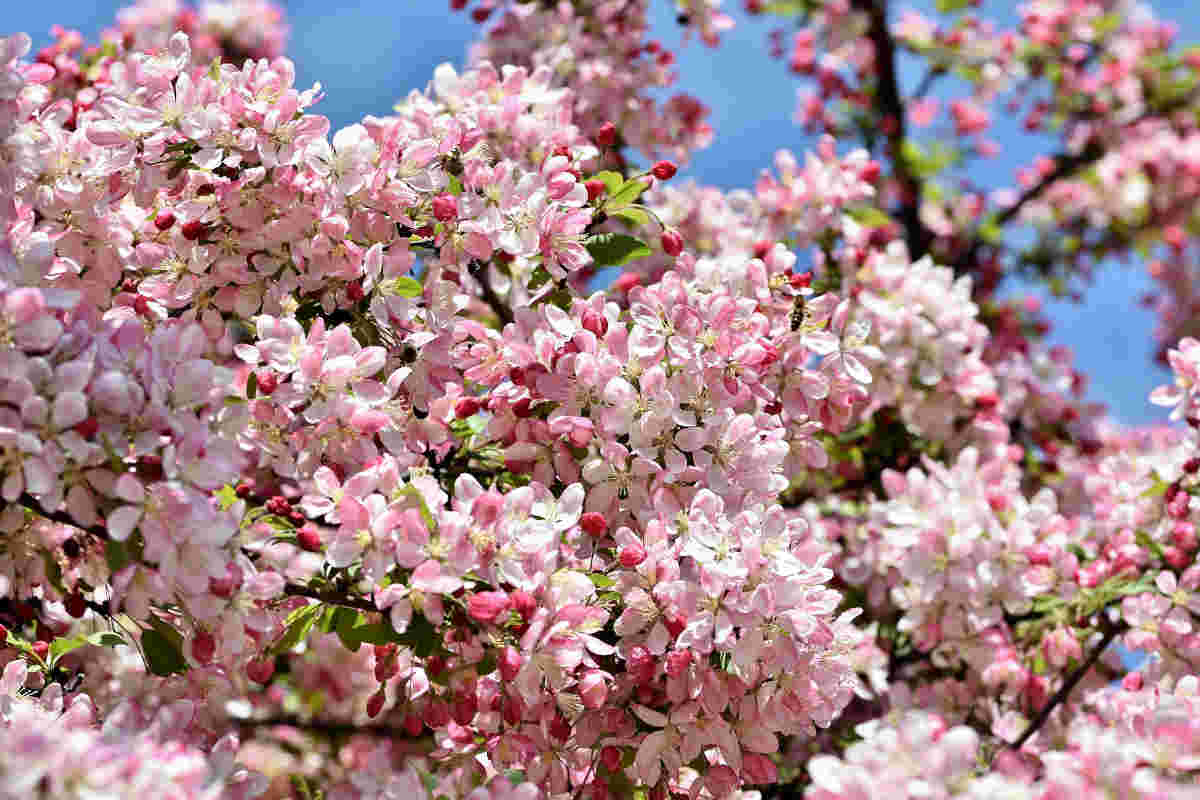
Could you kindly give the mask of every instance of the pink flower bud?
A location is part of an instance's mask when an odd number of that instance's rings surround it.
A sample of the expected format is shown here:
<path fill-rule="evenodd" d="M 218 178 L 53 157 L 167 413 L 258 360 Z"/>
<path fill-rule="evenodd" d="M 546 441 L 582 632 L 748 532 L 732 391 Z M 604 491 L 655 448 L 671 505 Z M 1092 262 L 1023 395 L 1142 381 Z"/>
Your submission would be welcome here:
<path fill-rule="evenodd" d="M 663 250 L 668 256 L 677 257 L 681 254 L 684 248 L 684 244 L 682 236 L 676 230 L 667 229 L 661 234 L 660 243 Z"/>
<path fill-rule="evenodd" d="M 1143 673 L 1135 671 L 1127 674 L 1122 680 L 1122 688 L 1128 691 L 1137 691 L 1143 688 Z"/>
<path fill-rule="evenodd" d="M 752 785 L 774 784 L 779 780 L 777 766 L 763 754 L 744 752 L 742 768 L 745 782 Z"/>
<path fill-rule="evenodd" d="M 522 665 L 522 656 L 514 646 L 508 645 L 501 651 L 497 660 L 498 667 L 502 680 L 509 682 L 514 680 L 519 672 Z"/>
<path fill-rule="evenodd" d="M 609 324 L 607 319 L 601 314 L 593 309 L 588 309 L 583 312 L 581 323 L 583 328 L 592 333 L 599 338 L 604 336 L 607 333 Z"/>
<path fill-rule="evenodd" d="M 646 559 L 647 555 L 645 548 L 636 542 L 622 547 L 619 554 L 619 561 L 621 565 L 627 568 L 633 568 L 639 565 Z"/>
<path fill-rule="evenodd" d="M 668 654 L 666 659 L 665 670 L 670 677 L 677 677 L 683 675 L 692 662 L 693 657 L 691 651 L 687 650 L 675 650 Z"/>
<path fill-rule="evenodd" d="M 524 621 L 529 621 L 532 617 L 537 607 L 537 601 L 532 595 L 523 590 L 516 590 L 509 594 L 510 607 L 519 614 Z"/>
<path fill-rule="evenodd" d="M 606 193 L 606 186 L 603 181 L 596 179 L 592 179 L 585 182 L 584 185 L 587 190 L 589 203 L 594 203 L 600 197 Z"/>
<path fill-rule="evenodd" d="M 510 607 L 510 601 L 508 595 L 499 591 L 489 591 L 473 594 L 468 602 L 468 615 L 476 621 L 489 624 L 493 622 Z"/>
<path fill-rule="evenodd" d="M 432 203 L 434 217 L 441 222 L 448 222 L 457 218 L 458 214 L 457 200 L 453 195 L 444 193 L 435 197 Z"/>
<path fill-rule="evenodd" d="M 584 706 L 591 711 L 601 707 L 607 699 L 608 690 L 607 677 L 602 671 L 593 669 L 585 673 L 579 682 L 579 692 Z"/>
<path fill-rule="evenodd" d="M 302 549 L 309 552 L 321 552 L 323 548 L 323 543 L 319 532 L 315 526 L 310 523 L 300 528 L 297 532 L 297 542 Z"/>

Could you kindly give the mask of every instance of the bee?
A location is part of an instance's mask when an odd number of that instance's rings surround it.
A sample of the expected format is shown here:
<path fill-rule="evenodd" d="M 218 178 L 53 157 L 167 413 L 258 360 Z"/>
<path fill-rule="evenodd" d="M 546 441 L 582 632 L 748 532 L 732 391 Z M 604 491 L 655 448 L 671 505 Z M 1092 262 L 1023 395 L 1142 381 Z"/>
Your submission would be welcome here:
<path fill-rule="evenodd" d="M 790 315 L 790 327 L 791 331 L 797 331 L 802 325 L 804 321 L 806 313 L 806 307 L 804 295 L 797 295 L 794 301 L 793 308 Z"/>

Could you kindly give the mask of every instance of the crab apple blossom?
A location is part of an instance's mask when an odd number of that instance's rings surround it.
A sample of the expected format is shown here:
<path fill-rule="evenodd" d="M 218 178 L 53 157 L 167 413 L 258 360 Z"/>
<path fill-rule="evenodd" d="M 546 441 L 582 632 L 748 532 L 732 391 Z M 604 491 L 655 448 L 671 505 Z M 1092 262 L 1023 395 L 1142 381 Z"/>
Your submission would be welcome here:
<path fill-rule="evenodd" d="M 672 179 L 716 135 L 698 98 L 662 93 L 680 80 L 675 55 L 651 32 L 649 0 L 597 3 L 451 2 L 482 28 L 461 69 L 445 64 L 388 112 L 336 129 L 316 111 L 322 89 L 297 87 L 282 11 L 263 0 L 140 0 L 92 44 L 61 26 L 38 53 L 26 34 L 0 37 L 0 789 L 3 797 L 441 797 L 474 800 L 811 797 L 1193 797 L 1200 760 L 1200 536 L 1200 358 L 1194 292 L 1200 62 L 1148 8 L 1095 0 L 1039 0 L 992 21 L 970 4 L 941 3 L 936 17 L 864 0 L 745 5 L 754 16 L 799 14 L 766 41 L 802 83 L 797 121 L 818 135 L 808 153 L 783 149 L 739 190 Z M 1149 397 L 1178 427 L 1121 428 L 1085 397 L 1087 382 L 1036 306 L 999 290 L 1017 272 L 1081 292 L 1101 259 L 1141 252 L 1156 283 L 1154 343 L 1173 378 Z M 1012 186 L 987 187 L 958 170 L 999 152 L 999 120 L 1012 116 L 1055 151 L 1018 166 Z M 677 23 L 712 48 L 734 27 L 718 0 L 677 0 Z M 927 77 L 909 91 L 900 57 L 926 61 Z"/>

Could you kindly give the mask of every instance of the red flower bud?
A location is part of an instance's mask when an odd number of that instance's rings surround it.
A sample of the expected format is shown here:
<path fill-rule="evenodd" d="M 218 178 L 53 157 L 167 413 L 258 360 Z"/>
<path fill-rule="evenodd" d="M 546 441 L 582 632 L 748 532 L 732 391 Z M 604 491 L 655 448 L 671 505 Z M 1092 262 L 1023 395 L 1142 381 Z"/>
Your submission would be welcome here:
<path fill-rule="evenodd" d="M 609 324 L 607 318 L 600 313 L 592 309 L 588 309 L 583 312 L 581 323 L 583 328 L 598 337 L 603 337 L 607 332 Z"/>
<path fill-rule="evenodd" d="M 607 745 L 602 748 L 600 754 L 600 759 L 603 766 L 610 772 L 614 772 L 621 767 L 621 753 L 619 749 L 611 745 Z"/>
<path fill-rule="evenodd" d="M 528 621 L 533 615 L 537 607 L 537 601 L 532 595 L 523 590 L 514 590 L 509 596 L 511 608 L 519 614 L 524 621 Z"/>
<path fill-rule="evenodd" d="M 378 691 L 369 698 L 366 708 L 367 713 L 370 718 L 375 718 L 381 713 L 386 699 L 386 691 L 381 687 Z"/>
<path fill-rule="evenodd" d="M 682 252 L 684 248 L 684 242 L 682 236 L 675 230 L 668 229 L 663 232 L 660 237 L 660 243 L 663 250 L 666 254 L 672 257 L 678 257 Z"/>
<path fill-rule="evenodd" d="M 617 131 L 615 125 L 611 122 L 605 122 L 598 130 L 596 134 L 595 141 L 601 148 L 611 148 L 616 144 L 617 136 Z"/>
<path fill-rule="evenodd" d="M 43 640 L 38 640 L 32 643 L 32 648 L 35 654 L 43 661 L 47 659 L 49 651 L 49 643 Z"/>
<path fill-rule="evenodd" d="M 594 203 L 600 197 L 606 193 L 606 186 L 603 181 L 596 179 L 592 179 L 585 182 L 585 187 L 588 193 L 588 201 Z"/>
<path fill-rule="evenodd" d="M 94 417 L 89 417 L 73 427 L 75 432 L 85 439 L 91 440 L 98 431 L 99 425 L 98 420 Z"/>
<path fill-rule="evenodd" d="M 256 373 L 257 390 L 261 394 L 268 396 L 274 393 L 278 387 L 280 378 L 279 374 L 272 370 L 266 369 Z"/>
<path fill-rule="evenodd" d="M 156 228 L 160 231 L 165 231 L 171 228 L 176 223 L 176 217 L 171 211 L 162 211 L 155 216 L 154 223 Z"/>
<path fill-rule="evenodd" d="M 306 524 L 297 531 L 297 544 L 304 550 L 310 552 L 321 552 L 323 549 L 323 541 L 317 528 L 311 524 Z"/>
<path fill-rule="evenodd" d="M 582 530 L 590 536 L 597 538 L 603 537 L 607 532 L 608 528 L 608 524 L 603 514 L 596 512 L 586 512 L 580 519 L 579 523 Z"/>
<path fill-rule="evenodd" d="M 273 657 L 265 657 L 250 661 L 246 667 L 246 674 L 252 681 L 264 685 L 270 681 L 275 671 L 275 662 Z"/>
<path fill-rule="evenodd" d="M 462 396 L 456 401 L 454 409 L 456 418 L 461 419 L 465 419 L 475 415 L 480 410 L 481 404 L 479 398 L 472 396 Z"/>
<path fill-rule="evenodd" d="M 514 680 L 518 674 L 522 665 L 522 657 L 515 647 L 508 645 L 501 652 L 497 660 L 499 670 L 502 680 L 509 682 Z"/>
<path fill-rule="evenodd" d="M 619 555 L 619 561 L 621 565 L 627 568 L 633 568 L 645 561 L 647 554 L 645 548 L 637 543 L 633 543 L 621 548 Z"/>
<path fill-rule="evenodd" d="M 72 617 L 77 619 L 83 617 L 87 609 L 87 601 L 81 592 L 75 592 L 65 598 L 64 605 L 67 612 Z"/>
<path fill-rule="evenodd" d="M 442 222 L 446 222 L 456 219 L 458 215 L 458 210 L 456 198 L 453 195 L 444 193 L 434 198 L 432 205 L 435 218 Z"/>
<path fill-rule="evenodd" d="M 191 652 L 197 663 L 203 665 L 207 665 L 211 663 L 215 654 L 217 645 L 215 638 L 209 631 L 199 631 L 195 635 L 191 643 Z"/>
<path fill-rule="evenodd" d="M 182 226 L 181 232 L 184 238 L 190 241 L 194 241 L 203 237 L 207 231 L 207 225 L 199 220 L 193 220 L 186 223 Z"/>
<path fill-rule="evenodd" d="M 661 180 L 669 180 L 676 174 L 677 168 L 675 164 L 668 160 L 659 160 L 650 170 L 652 175 Z"/>

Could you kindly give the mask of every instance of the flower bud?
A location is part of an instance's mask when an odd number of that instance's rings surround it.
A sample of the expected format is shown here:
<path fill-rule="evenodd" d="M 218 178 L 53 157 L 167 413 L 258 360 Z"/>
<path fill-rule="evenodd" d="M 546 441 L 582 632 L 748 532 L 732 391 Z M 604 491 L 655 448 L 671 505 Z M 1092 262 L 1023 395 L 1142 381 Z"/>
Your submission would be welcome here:
<path fill-rule="evenodd" d="M 609 325 L 607 318 L 600 313 L 592 309 L 588 309 L 583 312 L 581 322 L 583 328 L 599 338 L 604 336 L 607 332 Z"/>
<path fill-rule="evenodd" d="M 606 186 L 602 180 L 596 179 L 590 179 L 583 184 L 587 190 L 589 203 L 593 203 L 606 193 Z"/>
<path fill-rule="evenodd" d="M 476 397 L 472 396 L 462 396 L 456 402 L 454 408 L 455 415 L 457 419 L 465 419 L 475 415 L 480 410 L 481 406 L 480 400 Z"/>
<path fill-rule="evenodd" d="M 203 237 L 207 231 L 207 225 L 199 220 L 193 220 L 186 223 L 182 226 L 181 232 L 184 238 L 190 241 L 194 241 Z"/>
<path fill-rule="evenodd" d="M 246 667 L 246 674 L 253 681 L 260 684 L 267 684 L 271 679 L 275 670 L 275 663 L 273 657 L 265 657 L 259 659 L 251 660 Z"/>
<path fill-rule="evenodd" d="M 165 231 L 171 228 L 176 223 L 176 217 L 171 211 L 161 211 L 155 216 L 154 223 L 156 228 L 160 231 Z"/>
<path fill-rule="evenodd" d="M 611 745 L 606 745 L 601 749 L 600 756 L 600 760 L 603 766 L 610 772 L 615 772 L 620 768 L 622 759 L 620 750 L 616 747 Z"/>
<path fill-rule="evenodd" d="M 672 257 L 678 257 L 682 252 L 684 248 L 684 244 L 682 236 L 676 230 L 667 229 L 661 234 L 660 241 L 661 247 L 666 254 Z"/>
<path fill-rule="evenodd" d="M 85 615 L 87 608 L 87 601 L 81 592 L 75 592 L 65 598 L 63 603 L 68 614 L 74 618 L 79 619 Z"/>
<path fill-rule="evenodd" d="M 659 160 L 650 170 L 653 176 L 661 180 L 669 180 L 676 174 L 677 168 L 675 164 L 668 160 Z"/>
<path fill-rule="evenodd" d="M 434 198 L 432 205 L 434 217 L 441 222 L 448 222 L 457 218 L 458 212 L 457 201 L 453 194 L 444 193 Z"/>
<path fill-rule="evenodd" d="M 590 536 L 594 538 L 598 538 L 602 537 L 607 533 L 608 525 L 604 515 L 598 512 L 587 512 L 581 516 L 579 523 L 582 530 Z"/>
<path fill-rule="evenodd" d="M 519 614 L 524 621 L 528 622 L 532 617 L 537 607 L 537 601 L 532 595 L 523 590 L 514 590 L 509 596 L 511 608 Z"/>
<path fill-rule="evenodd" d="M 692 653 L 688 650 L 675 650 L 668 654 L 666 659 L 665 670 L 670 677 L 677 677 L 683 675 L 692 662 Z"/>
<path fill-rule="evenodd" d="M 304 550 L 310 552 L 321 552 L 323 548 L 323 543 L 319 532 L 315 526 L 310 523 L 300 528 L 297 532 L 297 544 Z"/>
<path fill-rule="evenodd" d="M 621 548 L 619 555 L 619 561 L 621 565 L 627 568 L 633 568 L 639 565 L 646 559 L 647 555 L 645 548 L 637 543 L 633 543 Z"/>
<path fill-rule="evenodd" d="M 198 631 L 194 637 L 191 644 L 192 655 L 198 664 L 207 665 L 211 663 L 215 654 L 217 645 L 215 638 L 209 631 Z"/>
<path fill-rule="evenodd" d="M 611 122 L 605 122 L 598 130 L 595 137 L 596 144 L 603 148 L 611 148 L 616 144 L 617 136 L 617 131 L 615 125 Z"/>
<path fill-rule="evenodd" d="M 376 693 L 371 696 L 367 703 L 366 709 L 367 715 L 371 718 L 375 718 L 381 713 L 386 700 L 386 692 L 382 686 Z"/>
<path fill-rule="evenodd" d="M 607 677 L 601 670 L 592 669 L 587 671 L 579 681 L 579 690 L 583 706 L 591 711 L 601 707 L 607 699 L 608 690 Z"/>
<path fill-rule="evenodd" d="M 477 622 L 492 623 L 510 607 L 510 600 L 505 592 L 495 591 L 488 591 L 473 594 L 468 602 L 468 615 Z"/>
<path fill-rule="evenodd" d="M 514 680 L 519 672 L 522 665 L 522 657 L 518 650 L 512 645 L 508 645 L 501 651 L 497 660 L 498 667 L 502 680 L 509 682 Z"/>

